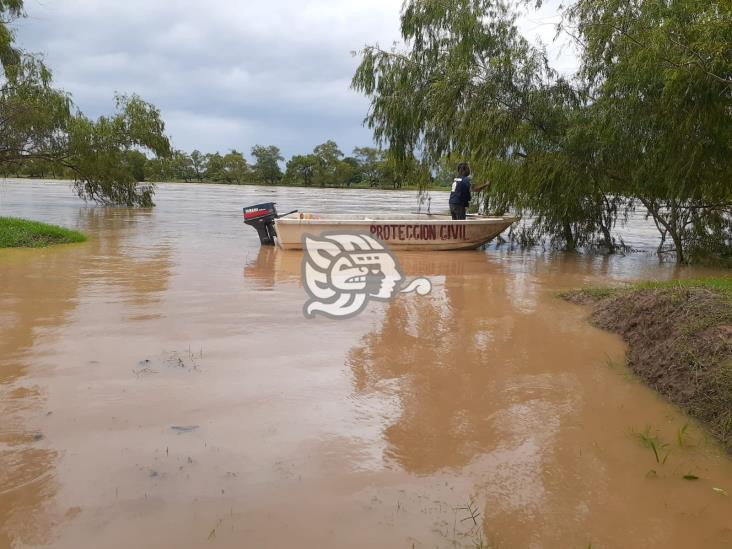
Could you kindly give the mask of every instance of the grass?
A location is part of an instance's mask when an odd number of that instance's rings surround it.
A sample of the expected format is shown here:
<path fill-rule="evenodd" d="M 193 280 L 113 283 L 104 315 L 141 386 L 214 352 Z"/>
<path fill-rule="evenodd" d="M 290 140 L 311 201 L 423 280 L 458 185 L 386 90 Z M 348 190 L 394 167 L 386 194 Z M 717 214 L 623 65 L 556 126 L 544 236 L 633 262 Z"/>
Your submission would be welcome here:
<path fill-rule="evenodd" d="M 684 279 L 660 282 L 661 281 L 648 281 L 634 285 L 632 289 L 675 289 L 704 288 L 725 294 L 728 298 L 732 299 L 732 271 L 728 277 L 720 277 L 697 279 Z"/>
<path fill-rule="evenodd" d="M 0 248 L 38 248 L 56 244 L 83 242 L 86 240 L 86 236 L 78 232 L 60 227 L 39 222 L 9 217 L 0 217 Z"/>
<path fill-rule="evenodd" d="M 649 427 L 648 427 L 642 432 L 635 432 L 633 433 L 644 446 L 653 452 L 656 462 L 661 465 L 665 464 L 671 451 L 666 451 L 664 456 L 664 451 L 669 444 L 663 442 L 657 435 L 652 435 Z"/>
<path fill-rule="evenodd" d="M 705 288 L 725 295 L 732 300 L 732 270 L 729 277 L 720 277 L 689 279 L 680 279 L 668 281 L 647 281 L 615 287 L 587 287 L 577 290 L 573 290 L 559 293 L 559 297 L 566 298 L 571 298 L 575 296 L 579 296 L 584 297 L 591 301 L 597 301 L 624 293 L 646 289 L 657 289 L 680 290 L 692 288 Z"/>

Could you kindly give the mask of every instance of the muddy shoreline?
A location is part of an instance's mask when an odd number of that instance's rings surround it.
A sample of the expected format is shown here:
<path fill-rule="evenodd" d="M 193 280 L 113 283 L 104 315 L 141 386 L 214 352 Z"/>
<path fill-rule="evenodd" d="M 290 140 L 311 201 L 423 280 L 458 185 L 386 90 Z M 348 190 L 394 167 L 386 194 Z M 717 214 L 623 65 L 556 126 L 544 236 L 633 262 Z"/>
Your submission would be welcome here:
<path fill-rule="evenodd" d="M 724 292 L 702 287 L 674 287 L 668 288 L 600 289 L 584 289 L 560 294 L 565 299 L 574 303 L 591 306 L 590 322 L 595 326 L 620 335 L 628 345 L 627 362 L 629 367 L 641 380 L 703 424 L 728 452 L 732 453 L 732 300 Z"/>

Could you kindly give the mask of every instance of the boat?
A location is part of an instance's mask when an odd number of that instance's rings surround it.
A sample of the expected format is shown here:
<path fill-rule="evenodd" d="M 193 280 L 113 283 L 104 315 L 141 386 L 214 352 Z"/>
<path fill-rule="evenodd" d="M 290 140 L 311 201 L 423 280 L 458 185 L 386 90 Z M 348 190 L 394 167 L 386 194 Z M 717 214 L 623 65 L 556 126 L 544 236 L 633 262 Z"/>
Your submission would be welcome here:
<path fill-rule="evenodd" d="M 258 230 L 261 244 L 269 245 L 276 244 L 284 250 L 301 250 L 303 235 L 318 236 L 325 234 L 348 233 L 369 234 L 386 244 L 390 249 L 398 251 L 425 250 L 468 250 L 477 248 L 489 242 L 520 218 L 509 216 L 492 216 L 468 215 L 466 220 L 452 220 L 448 214 L 409 214 L 355 215 L 308 213 L 295 211 L 281 215 L 277 214 L 275 203 L 266 203 L 244 208 L 244 221 Z"/>

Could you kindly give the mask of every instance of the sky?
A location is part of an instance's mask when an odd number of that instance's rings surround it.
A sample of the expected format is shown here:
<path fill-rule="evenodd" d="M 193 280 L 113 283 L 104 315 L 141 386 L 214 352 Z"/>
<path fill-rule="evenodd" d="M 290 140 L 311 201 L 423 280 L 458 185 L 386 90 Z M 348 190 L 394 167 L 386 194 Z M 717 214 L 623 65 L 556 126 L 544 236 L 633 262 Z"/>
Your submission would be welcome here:
<path fill-rule="evenodd" d="M 388 48 L 399 39 L 399 14 L 403 0 L 216 0 L 205 3 L 182 0 L 26 0 L 27 18 L 17 22 L 17 43 L 25 50 L 43 55 L 53 72 L 56 85 L 70 93 L 76 105 L 89 117 L 112 113 L 114 92 L 135 93 L 159 107 L 175 149 L 225 152 L 234 149 L 248 153 L 254 144 L 277 145 L 286 157 L 310 152 L 316 145 L 333 138 L 347 155 L 355 147 L 373 145 L 371 132 L 361 124 L 368 110 L 368 99 L 350 89 L 350 82 L 359 60 L 351 53 L 374 42 Z M 553 42 L 559 0 L 549 0 L 539 11 L 523 15 L 518 26 L 530 41 L 545 43 L 553 66 L 566 74 L 576 68 L 576 57 L 565 38 Z"/>

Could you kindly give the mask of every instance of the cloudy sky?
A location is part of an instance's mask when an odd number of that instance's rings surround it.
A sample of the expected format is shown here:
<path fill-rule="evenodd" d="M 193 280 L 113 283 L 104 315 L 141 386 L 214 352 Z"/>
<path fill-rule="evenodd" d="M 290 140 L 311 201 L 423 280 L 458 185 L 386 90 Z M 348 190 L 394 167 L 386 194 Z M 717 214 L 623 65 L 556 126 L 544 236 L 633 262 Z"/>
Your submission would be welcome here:
<path fill-rule="evenodd" d="M 399 38 L 398 21 L 402 0 L 217 0 L 205 3 L 183 0 L 25 0 L 28 17 L 17 24 L 17 41 L 26 50 L 43 54 L 54 73 L 56 84 L 71 93 L 76 104 L 90 117 L 111 112 L 114 92 L 137 93 L 160 108 L 175 148 L 208 152 L 236 149 L 247 153 L 253 144 L 278 145 L 286 156 L 306 152 L 328 139 L 335 139 L 344 152 L 372 143 L 371 134 L 361 123 L 367 111 L 367 100 L 348 88 L 358 60 L 350 54 L 369 42 L 389 46 Z M 577 62 L 563 39 L 552 43 L 558 0 L 552 0 L 539 12 L 528 13 L 521 21 L 521 30 L 531 40 L 546 42 L 553 64 L 562 71 L 571 71 Z"/>

